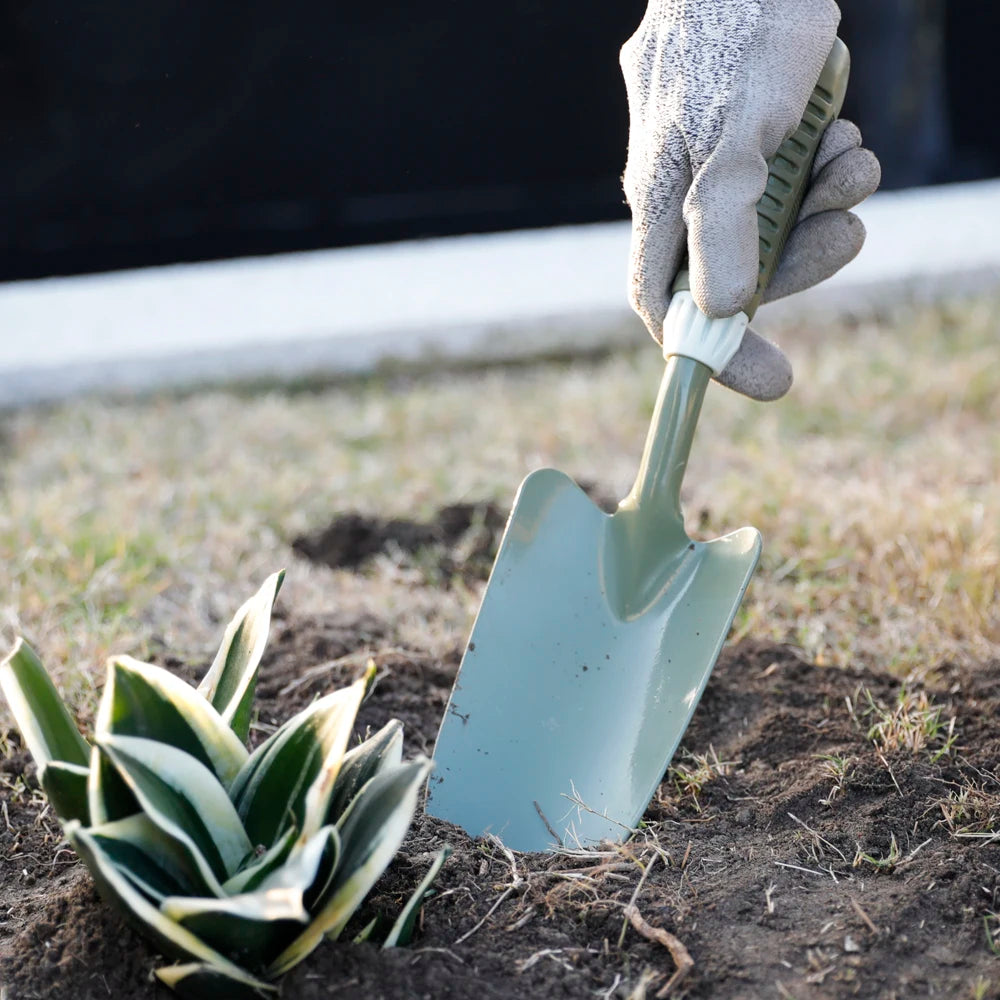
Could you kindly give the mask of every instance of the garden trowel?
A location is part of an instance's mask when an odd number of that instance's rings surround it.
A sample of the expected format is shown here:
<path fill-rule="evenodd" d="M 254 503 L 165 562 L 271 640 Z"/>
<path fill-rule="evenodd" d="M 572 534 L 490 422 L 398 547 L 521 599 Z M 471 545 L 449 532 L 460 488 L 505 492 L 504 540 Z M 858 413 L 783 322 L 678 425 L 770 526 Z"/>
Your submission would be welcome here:
<path fill-rule="evenodd" d="M 665 370 L 635 485 L 613 514 L 602 512 L 570 478 L 550 468 L 532 473 L 520 487 L 441 726 L 426 810 L 477 836 L 489 831 L 514 850 L 533 851 L 627 839 L 643 815 L 696 708 L 760 556 L 761 536 L 750 526 L 711 541 L 695 541 L 686 534 L 680 500 L 681 484 L 707 384 L 730 360 L 774 270 L 799 209 L 822 132 L 840 111 L 849 68 L 847 48 L 838 39 L 797 129 L 770 160 L 767 190 L 758 205 L 761 261 L 757 294 L 744 315 L 711 321 L 696 308 L 683 273 L 676 280 L 664 329 Z"/>

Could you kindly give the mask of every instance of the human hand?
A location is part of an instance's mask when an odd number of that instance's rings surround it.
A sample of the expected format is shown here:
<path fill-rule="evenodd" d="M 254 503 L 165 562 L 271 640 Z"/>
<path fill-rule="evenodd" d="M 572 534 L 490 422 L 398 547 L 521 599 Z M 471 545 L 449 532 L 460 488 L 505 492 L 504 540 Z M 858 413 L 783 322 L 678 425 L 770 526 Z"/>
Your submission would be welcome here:
<path fill-rule="evenodd" d="M 767 183 L 767 160 L 797 125 L 834 40 L 840 12 L 831 0 L 651 0 L 643 23 L 621 51 L 631 117 L 629 155 L 623 183 L 634 216 L 630 267 L 630 302 L 659 341 L 673 278 L 687 252 L 692 294 L 701 311 L 712 318 L 733 315 L 746 307 L 756 288 L 759 255 L 756 205 Z M 881 175 L 876 157 L 861 147 L 860 133 L 850 122 L 836 121 L 828 129 L 817 153 L 812 183 L 765 299 L 770 301 L 818 283 L 836 272 L 860 251 L 865 235 L 863 224 L 848 210 L 876 190 Z M 791 365 L 776 346 L 748 330 L 739 350 L 717 380 L 756 399 L 778 399 L 791 385 Z"/>

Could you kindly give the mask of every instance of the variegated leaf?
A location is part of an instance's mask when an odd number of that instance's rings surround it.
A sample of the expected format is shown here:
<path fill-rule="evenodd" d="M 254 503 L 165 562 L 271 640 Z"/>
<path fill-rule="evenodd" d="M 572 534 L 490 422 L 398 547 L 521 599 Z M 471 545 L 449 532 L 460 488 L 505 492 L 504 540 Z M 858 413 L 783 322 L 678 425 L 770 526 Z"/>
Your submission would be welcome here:
<path fill-rule="evenodd" d="M 333 787 L 367 682 L 363 678 L 351 686 L 321 698 L 287 722 L 255 751 L 233 783 L 231 794 L 247 833 L 253 844 L 270 845 L 290 824 L 299 827 L 303 840 L 311 838 L 324 825 L 323 792 Z"/>
<path fill-rule="evenodd" d="M 75 850 L 91 873 L 103 897 L 120 911 L 141 933 L 152 941 L 164 954 L 183 961 L 192 961 L 209 966 L 215 973 L 239 983 L 252 984 L 263 991 L 271 989 L 267 984 L 252 977 L 218 952 L 209 947 L 194 934 L 168 919 L 135 888 L 105 853 L 90 831 L 85 829 L 76 820 L 66 824 L 66 833 Z"/>
<path fill-rule="evenodd" d="M 93 746 L 87 784 L 89 820 L 92 825 L 98 825 L 116 821 L 140 812 L 139 804 L 129 787 L 108 757 L 100 751 L 99 747 Z"/>
<path fill-rule="evenodd" d="M 236 812 L 225 791 L 205 765 L 183 751 L 154 741 L 135 737 L 104 736 L 97 739 L 100 751 L 108 756 L 139 802 L 144 813 L 166 833 L 190 847 L 195 857 L 204 859 L 209 872 L 202 871 L 209 882 L 208 874 L 221 881 L 234 874 L 253 850 Z"/>
<path fill-rule="evenodd" d="M 219 896 L 222 892 L 217 882 L 206 881 L 188 846 L 166 833 L 145 814 L 140 813 L 121 820 L 89 828 L 88 832 L 107 858 L 150 900 L 158 904 L 167 896 L 182 895 Z"/>
<path fill-rule="evenodd" d="M 0 663 L 0 690 L 4 695 L 27 747 L 39 770 L 53 760 L 85 767 L 89 764 L 90 748 L 81 735 L 43 665 L 32 649 L 22 638 L 18 638 L 12 650 Z"/>
<path fill-rule="evenodd" d="M 53 760 L 38 768 L 39 781 L 57 816 L 64 822 L 74 819 L 89 823 L 88 785 L 89 767 Z"/>
<path fill-rule="evenodd" d="M 298 832 L 294 827 L 289 827 L 279 839 L 269 848 L 263 851 L 256 847 L 252 856 L 245 860 L 239 871 L 223 884 L 223 888 L 228 896 L 251 891 L 256 888 L 273 872 L 285 864 L 296 844 Z"/>
<path fill-rule="evenodd" d="M 221 899 L 198 897 L 167 897 L 160 905 L 160 911 L 169 919 L 190 931 L 209 946 L 250 972 L 261 971 L 299 933 L 310 918 L 302 904 L 301 889 L 273 888 Z"/>
<path fill-rule="evenodd" d="M 336 938 L 402 844 L 416 808 L 420 788 L 431 768 L 431 762 L 422 757 L 393 771 L 382 772 L 371 781 L 349 811 L 340 827 L 342 849 L 335 876 L 315 906 L 315 919 L 306 929 L 275 961 L 265 974 L 275 978 L 298 963 L 318 945 L 325 934 Z"/>
<path fill-rule="evenodd" d="M 165 669 L 124 656 L 109 659 L 107 677 L 95 735 L 132 736 L 155 740 L 171 745 L 192 755 L 210 769 L 227 790 L 249 756 L 245 747 L 221 715 L 191 686 Z"/>
<path fill-rule="evenodd" d="M 392 719 L 387 725 L 345 755 L 342 767 L 337 777 L 326 813 L 326 822 L 336 824 L 362 787 L 372 778 L 381 771 L 397 767 L 401 764 L 403 738 L 402 723 Z"/>
<path fill-rule="evenodd" d="M 259 665 L 266 644 L 273 604 L 284 578 L 284 570 L 269 576 L 258 592 L 239 609 L 227 628 L 220 648 L 208 672 L 198 688 L 198 692 L 212 704 L 243 743 L 248 738 L 252 704 Z"/>
<path fill-rule="evenodd" d="M 261 981 L 240 970 L 234 973 L 206 963 L 187 963 L 156 969 L 155 974 L 159 980 L 185 1000 L 263 1000 L 271 1000 L 278 995 L 278 987 Z"/>

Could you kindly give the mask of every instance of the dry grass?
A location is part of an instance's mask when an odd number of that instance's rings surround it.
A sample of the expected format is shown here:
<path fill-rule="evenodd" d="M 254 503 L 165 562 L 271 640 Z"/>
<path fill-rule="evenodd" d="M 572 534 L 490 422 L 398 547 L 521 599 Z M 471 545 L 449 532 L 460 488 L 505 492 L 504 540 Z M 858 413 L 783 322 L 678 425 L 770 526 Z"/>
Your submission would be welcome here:
<path fill-rule="evenodd" d="M 397 622 L 400 642 L 440 651 L 462 642 L 478 600 L 477 591 L 421 591 L 386 560 L 364 578 L 308 566 L 292 555 L 289 539 L 345 510 L 422 518 L 449 501 L 493 498 L 508 504 L 518 481 L 533 468 L 549 464 L 623 494 L 634 472 L 661 369 L 654 348 L 602 360 L 402 381 L 361 383 L 312 394 L 259 393 L 250 397 L 220 392 L 125 402 L 78 401 L 53 410 L 18 412 L 6 418 L 0 530 L 4 585 L 0 593 L 0 643 L 22 631 L 36 644 L 79 709 L 88 709 L 101 662 L 111 651 L 145 652 L 166 646 L 185 658 L 206 658 L 222 623 L 254 584 L 279 565 L 291 568 L 283 599 L 302 611 L 368 609 Z M 862 322 L 835 322 L 781 335 L 797 364 L 797 387 L 780 403 L 762 406 L 714 387 L 706 403 L 685 488 L 691 530 L 705 536 L 754 523 L 765 535 L 765 556 L 737 622 L 736 634 L 794 642 L 819 663 L 840 664 L 857 659 L 904 674 L 921 675 L 945 660 L 982 663 L 1000 652 L 1000 380 L 996 367 L 998 299 L 906 310 Z"/>

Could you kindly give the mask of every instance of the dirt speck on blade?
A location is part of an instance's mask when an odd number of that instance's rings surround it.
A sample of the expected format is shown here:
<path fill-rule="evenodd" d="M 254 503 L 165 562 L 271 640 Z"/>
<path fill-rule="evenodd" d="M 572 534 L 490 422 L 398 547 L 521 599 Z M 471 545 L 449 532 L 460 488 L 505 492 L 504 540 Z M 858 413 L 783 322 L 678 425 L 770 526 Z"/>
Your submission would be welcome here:
<path fill-rule="evenodd" d="M 725 650 L 675 762 L 632 843 L 575 855 L 512 855 L 494 840 L 475 841 L 441 821 L 419 815 L 396 859 L 340 942 L 327 942 L 285 977 L 281 995 L 309 1000 L 321 998 L 586 998 L 657 994 L 675 970 L 668 950 L 625 919 L 625 907 L 633 901 L 648 928 L 665 930 L 684 943 L 695 964 L 671 995 L 692 998 L 874 998 L 999 996 L 1000 960 L 990 948 L 1000 921 L 1000 849 L 987 832 L 1000 827 L 999 727 L 1000 664 L 985 664 L 976 672 L 941 669 L 937 687 L 907 689 L 883 674 L 814 666 L 786 647 L 746 642 Z M 27 755 L 19 750 L 2 763 L 8 823 L 0 822 L 0 979 L 11 997 L 134 998 L 169 996 L 148 975 L 162 960 L 96 896 L 88 875 L 59 844 L 59 828 L 47 818 Z M 430 751 L 458 662 L 397 651 L 388 626 L 375 620 L 289 618 L 278 623 L 260 675 L 259 721 L 270 726 L 355 675 L 351 650 L 366 647 L 379 663 L 380 680 L 362 709 L 358 732 L 401 717 L 406 755 Z M 350 943 L 355 931 L 377 913 L 396 914 L 445 842 L 454 848 L 426 903 L 411 947 L 391 950 Z M 923 746 L 890 745 L 900 726 L 872 733 L 907 697 L 924 720 Z M 174 665 L 189 680 L 206 666 Z"/>

